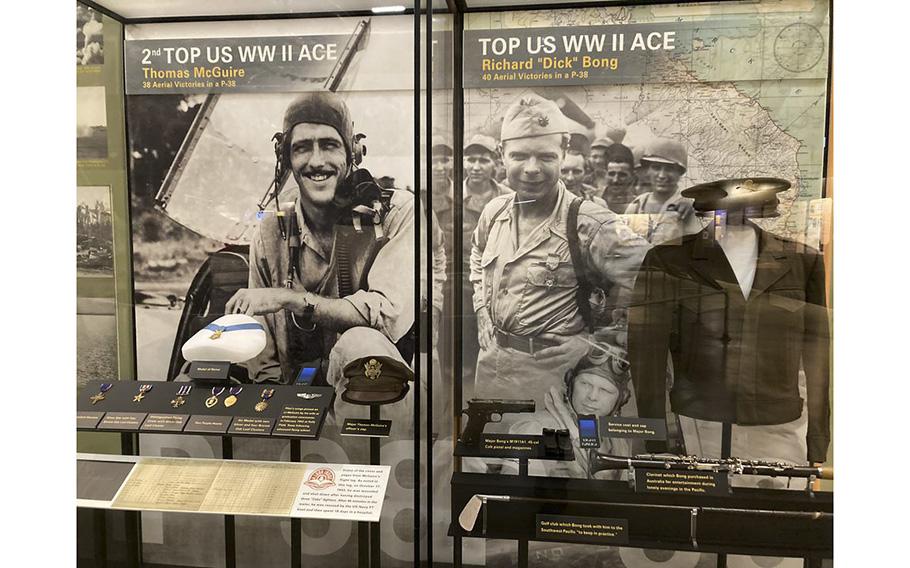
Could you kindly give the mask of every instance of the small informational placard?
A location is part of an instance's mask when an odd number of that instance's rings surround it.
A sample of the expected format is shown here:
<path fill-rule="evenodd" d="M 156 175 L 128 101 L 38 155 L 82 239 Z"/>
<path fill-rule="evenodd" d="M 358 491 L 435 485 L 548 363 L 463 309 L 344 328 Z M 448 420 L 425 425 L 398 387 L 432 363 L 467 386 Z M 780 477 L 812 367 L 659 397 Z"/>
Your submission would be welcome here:
<path fill-rule="evenodd" d="M 177 432 L 181 432 L 189 419 L 189 415 L 183 414 L 164 414 L 150 413 L 142 425 L 141 431 L 154 431 Z"/>
<path fill-rule="evenodd" d="M 537 457 L 542 451 L 540 447 L 541 440 L 540 436 L 500 434 L 482 435 L 480 445 L 482 451 L 492 456 L 511 457 Z"/>
<path fill-rule="evenodd" d="M 221 434 L 226 433 L 231 423 L 232 417 L 228 416 L 215 416 L 193 415 L 186 424 L 184 431 L 194 433 L 206 433 Z"/>
<path fill-rule="evenodd" d="M 642 492 L 692 495 L 727 495 L 729 491 L 729 478 L 726 472 L 674 470 L 659 470 L 635 468 L 635 492 Z"/>
<path fill-rule="evenodd" d="M 103 417 L 105 413 L 96 411 L 77 411 L 77 429 L 92 429 L 96 428 Z"/>
<path fill-rule="evenodd" d="M 346 436 L 386 437 L 390 435 L 391 427 L 392 423 L 391 420 L 375 420 L 355 418 L 345 418 L 340 434 Z"/>
<path fill-rule="evenodd" d="M 230 372 L 230 362 L 224 361 L 192 361 L 188 373 L 189 377 L 193 379 L 204 380 L 226 380 Z"/>
<path fill-rule="evenodd" d="M 623 519 L 537 514 L 536 519 L 536 539 L 572 543 L 609 545 L 614 544 L 628 544 L 629 540 L 628 531 L 628 521 Z"/>
<path fill-rule="evenodd" d="M 324 408 L 301 406 L 286 406 L 279 417 L 273 433 L 289 437 L 314 438 L 317 436 L 324 412 Z"/>
<path fill-rule="evenodd" d="M 98 430 L 111 430 L 138 431 L 143 421 L 146 417 L 148 413 L 136 412 L 108 412 L 98 424 Z"/>
<path fill-rule="evenodd" d="M 455 446 L 454 455 L 464 457 L 478 457 L 530 459 L 565 461 L 570 461 L 574 459 L 574 453 L 570 450 L 561 449 L 557 452 L 548 454 L 544 444 L 544 437 L 540 435 L 510 434 L 495 433 L 491 434 L 482 434 L 476 446 L 467 445 L 460 441 Z"/>
<path fill-rule="evenodd" d="M 309 464 L 291 513 L 291 517 L 333 519 L 374 522 L 379 521 L 390 471 L 390 466 L 346 464 L 342 465 L 322 464 Z"/>
<path fill-rule="evenodd" d="M 649 440 L 667 440 L 666 423 L 664 419 L 660 419 L 637 417 L 630 417 L 610 416 L 601 420 L 602 435 L 606 438 L 631 438 Z"/>
<path fill-rule="evenodd" d="M 234 435 L 270 435 L 274 424 L 274 420 L 265 418 L 249 417 L 235 417 L 227 433 Z"/>

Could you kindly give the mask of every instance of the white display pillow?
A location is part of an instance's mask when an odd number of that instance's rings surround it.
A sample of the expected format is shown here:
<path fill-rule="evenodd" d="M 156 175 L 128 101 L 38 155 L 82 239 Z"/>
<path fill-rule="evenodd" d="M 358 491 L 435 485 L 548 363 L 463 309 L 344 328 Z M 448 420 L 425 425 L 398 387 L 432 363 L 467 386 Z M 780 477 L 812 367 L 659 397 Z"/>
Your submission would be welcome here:
<path fill-rule="evenodd" d="M 182 355 L 188 361 L 229 361 L 233 363 L 244 362 L 258 355 L 266 347 L 266 333 L 261 323 L 249 316 L 241 314 L 229 314 L 217 319 L 191 337 L 182 347 Z"/>

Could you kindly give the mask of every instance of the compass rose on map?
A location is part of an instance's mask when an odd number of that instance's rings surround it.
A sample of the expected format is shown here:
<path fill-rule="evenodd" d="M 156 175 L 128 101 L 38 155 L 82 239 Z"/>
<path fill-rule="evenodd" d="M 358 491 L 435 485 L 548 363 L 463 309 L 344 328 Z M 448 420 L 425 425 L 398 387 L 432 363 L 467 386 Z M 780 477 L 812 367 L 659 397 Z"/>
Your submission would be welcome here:
<path fill-rule="evenodd" d="M 799 22 L 784 27 L 775 38 L 773 51 L 775 59 L 780 66 L 789 71 L 796 73 L 805 72 L 814 67 L 821 60 L 825 47 L 824 38 L 817 28 L 811 25 Z"/>

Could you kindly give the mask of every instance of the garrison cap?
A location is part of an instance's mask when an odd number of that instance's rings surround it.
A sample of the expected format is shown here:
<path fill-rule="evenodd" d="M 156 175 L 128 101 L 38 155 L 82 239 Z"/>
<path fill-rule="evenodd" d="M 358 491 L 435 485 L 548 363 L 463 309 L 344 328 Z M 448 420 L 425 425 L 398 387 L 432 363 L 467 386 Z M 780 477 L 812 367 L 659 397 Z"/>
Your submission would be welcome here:
<path fill-rule="evenodd" d="M 666 138 L 658 138 L 647 146 L 640 160 L 659 163 L 665 163 L 674 164 L 682 168 L 684 171 L 687 170 L 687 152 L 685 146 L 674 140 Z"/>
<path fill-rule="evenodd" d="M 478 147 L 493 154 L 497 154 L 497 143 L 492 137 L 482 134 L 476 134 L 470 138 L 464 148 L 465 153 L 472 147 Z"/>
<path fill-rule="evenodd" d="M 294 99 L 286 109 L 283 122 L 283 132 L 289 134 L 293 127 L 301 123 L 311 123 L 328 125 L 338 132 L 350 157 L 352 153 L 352 144 L 354 137 L 354 130 L 353 121 L 348 108 L 342 99 L 334 93 L 321 91 L 315 91 L 306 93 Z"/>
<path fill-rule="evenodd" d="M 373 356 L 356 359 L 344 367 L 343 374 L 348 380 L 346 389 L 342 394 L 342 400 L 354 404 L 366 405 L 377 404 L 389 404 L 402 400 L 409 390 L 408 382 L 414 379 L 413 373 L 409 367 L 400 361 L 386 356 Z"/>
<path fill-rule="evenodd" d="M 514 139 L 543 136 L 551 134 L 568 134 L 569 130 L 566 119 L 556 104 L 552 101 L 543 98 L 536 94 L 531 93 L 523 96 L 515 102 L 506 110 L 501 130 L 501 142 Z"/>

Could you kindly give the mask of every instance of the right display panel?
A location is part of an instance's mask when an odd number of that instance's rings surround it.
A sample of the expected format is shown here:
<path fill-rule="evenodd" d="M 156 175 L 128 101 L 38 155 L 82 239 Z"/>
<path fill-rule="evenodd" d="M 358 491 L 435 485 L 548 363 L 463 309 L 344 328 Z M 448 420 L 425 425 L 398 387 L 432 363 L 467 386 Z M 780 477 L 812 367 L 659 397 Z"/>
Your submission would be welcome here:
<path fill-rule="evenodd" d="M 798 566 L 830 556 L 831 467 L 831 188 L 826 179 L 829 96 L 830 5 L 824 0 L 604 7 L 582 9 L 469 13 L 464 16 L 461 152 L 440 145 L 438 153 L 460 156 L 462 230 L 449 233 L 463 241 L 449 293 L 462 295 L 455 401 L 462 401 L 451 503 L 456 550 L 462 537 L 473 537 L 456 564 L 618 566 Z M 811 521 L 802 541 L 787 535 Z"/>

